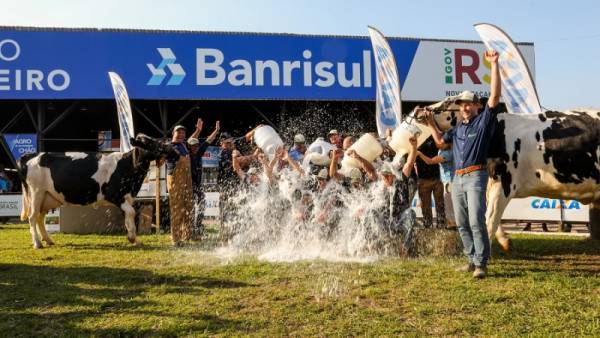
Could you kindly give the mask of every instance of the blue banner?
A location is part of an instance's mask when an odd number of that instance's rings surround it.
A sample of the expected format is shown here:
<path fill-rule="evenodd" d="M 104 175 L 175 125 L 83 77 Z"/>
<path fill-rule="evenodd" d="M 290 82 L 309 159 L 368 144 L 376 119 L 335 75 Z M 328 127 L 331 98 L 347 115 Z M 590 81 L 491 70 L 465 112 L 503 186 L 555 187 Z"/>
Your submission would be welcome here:
<path fill-rule="evenodd" d="M 0 28 L 0 99 L 109 99 L 113 97 L 110 81 L 106 77 L 107 72 L 114 71 L 126 81 L 130 99 L 290 99 L 313 100 L 375 100 L 375 64 L 368 37 L 307 36 L 279 34 L 191 32 L 168 32 L 69 30 L 35 30 L 8 28 Z M 389 43 L 397 60 L 398 72 L 403 85 L 419 44 L 419 39 L 391 39 Z"/>
<path fill-rule="evenodd" d="M 17 161 L 24 155 L 28 153 L 33 153 L 37 152 L 37 134 L 4 134 L 4 137 L 7 144 L 15 161 Z"/>

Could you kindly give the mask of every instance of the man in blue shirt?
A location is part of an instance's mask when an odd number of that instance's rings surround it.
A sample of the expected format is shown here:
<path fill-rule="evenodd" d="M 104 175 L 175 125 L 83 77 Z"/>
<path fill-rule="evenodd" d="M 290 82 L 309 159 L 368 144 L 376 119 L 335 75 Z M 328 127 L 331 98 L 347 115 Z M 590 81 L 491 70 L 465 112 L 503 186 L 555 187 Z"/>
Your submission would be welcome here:
<path fill-rule="evenodd" d="M 457 225 L 464 247 L 464 252 L 469 260 L 468 264 L 458 269 L 459 271 L 472 272 L 475 278 L 485 278 L 487 271 L 487 265 L 490 255 L 490 242 L 486 227 L 486 192 L 488 177 L 486 169 L 486 159 L 491 139 L 496 123 L 495 116 L 498 112 L 498 105 L 501 92 L 500 79 L 498 63 L 498 53 L 494 51 L 486 51 L 485 58 L 491 65 L 491 94 L 483 111 L 479 112 L 481 104 L 478 96 L 471 91 L 463 91 L 455 101 L 460 107 L 459 121 L 456 126 L 442 137 L 432 121 L 431 113 L 428 117 L 430 129 L 438 147 L 443 148 L 452 143 L 455 173 L 452 188 L 452 197 Z"/>
<path fill-rule="evenodd" d="M 294 137 L 294 145 L 289 151 L 288 156 L 292 159 L 297 162 L 302 163 L 305 154 L 307 149 L 305 142 L 305 137 L 301 134 L 296 134 Z"/>

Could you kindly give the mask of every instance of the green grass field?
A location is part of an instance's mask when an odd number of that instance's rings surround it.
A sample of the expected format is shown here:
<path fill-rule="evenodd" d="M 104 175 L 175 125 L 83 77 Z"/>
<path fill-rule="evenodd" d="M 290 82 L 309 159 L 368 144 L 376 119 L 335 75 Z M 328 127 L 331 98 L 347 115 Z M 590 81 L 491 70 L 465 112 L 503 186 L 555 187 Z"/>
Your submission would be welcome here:
<path fill-rule="evenodd" d="M 293 263 L 266 263 L 249 256 L 226 260 L 193 246 L 173 250 L 167 235 L 142 236 L 145 245 L 142 249 L 130 246 L 123 235 L 54 235 L 55 247 L 32 250 L 29 230 L 22 225 L 4 225 L 0 230 L 0 337 L 34 336 L 44 337 L 121 336 L 235 336 L 246 335 L 273 336 L 417 336 L 430 335 L 471 336 L 600 336 L 600 243 L 580 238 L 519 236 L 513 237 L 514 251 L 510 254 L 501 254 L 495 248 L 489 278 L 480 281 L 452 270 L 462 261 L 458 258 L 387 259 L 373 263 L 332 263 L 320 261 Z"/>

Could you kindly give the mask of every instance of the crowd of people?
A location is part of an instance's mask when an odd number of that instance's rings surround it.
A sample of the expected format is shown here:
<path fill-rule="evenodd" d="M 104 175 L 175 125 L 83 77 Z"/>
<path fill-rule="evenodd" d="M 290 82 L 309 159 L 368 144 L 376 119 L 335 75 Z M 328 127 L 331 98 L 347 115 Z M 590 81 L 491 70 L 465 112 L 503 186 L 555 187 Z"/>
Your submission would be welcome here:
<path fill-rule="evenodd" d="M 282 221 L 317 227 L 326 238 L 333 236 L 343 227 L 352 226 L 341 221 L 351 219 L 357 226 L 362 224 L 367 250 L 376 247 L 379 240 L 367 241 L 374 234 L 381 234 L 402 243 L 402 250 L 409 253 L 414 249 L 414 230 L 416 217 L 411 205 L 417 190 L 421 201 L 424 227 L 458 229 L 469 263 L 458 270 L 472 272 L 475 278 L 485 278 L 490 252 L 490 245 L 485 225 L 485 194 L 487 179 L 485 164 L 489 140 L 494 127 L 492 116 L 495 112 L 500 94 L 497 52 L 486 52 L 485 58 L 491 65 L 491 95 L 484 107 L 475 93 L 466 91 L 456 98 L 456 104 L 460 106 L 459 122 L 453 129 L 443 135 L 436 125 L 432 113 L 423 109 L 433 137 L 418 147 L 416 135 L 410 138 L 409 152 L 398 158 L 385 140 L 380 140 L 384 151 L 373 161 L 366 160 L 352 146 L 356 139 L 353 135 L 345 135 L 335 129 L 330 130 L 326 138 L 316 140 L 331 150 L 322 155 L 323 146 L 316 150 L 322 157 L 309 156 L 314 149 L 310 149 L 303 134 L 297 133 L 293 138 L 293 145 L 280 147 L 270 152 L 255 146 L 244 154 L 240 150 L 242 142 L 253 147 L 255 129 L 238 139 L 225 132 L 221 133 L 218 121 L 213 132 L 202 143 L 198 139 L 204 124 L 199 118 L 195 130 L 186 140 L 186 127 L 175 126 L 172 141 L 180 156 L 167 159 L 168 189 L 177 191 L 176 168 L 188 162 L 191 172 L 192 207 L 181 210 L 191 210 L 191 230 L 189 234 L 181 233 L 173 237 L 175 244 L 201 236 L 204 202 L 202 186 L 202 156 L 207 147 L 219 137 L 220 153 L 217 184 L 220 195 L 220 216 L 221 232 L 226 240 L 237 236 L 244 223 L 248 223 L 256 204 L 243 206 L 251 199 L 260 195 L 268 204 L 268 213 L 260 220 L 264 223 L 272 222 L 275 229 Z M 340 165 L 345 155 L 357 164 L 348 168 Z M 361 204 L 353 204 L 351 196 L 361 196 Z M 436 220 L 432 215 L 432 194 L 435 200 Z M 180 226 L 171 217 L 172 229 Z M 179 211 L 171 207 L 171 213 Z"/>

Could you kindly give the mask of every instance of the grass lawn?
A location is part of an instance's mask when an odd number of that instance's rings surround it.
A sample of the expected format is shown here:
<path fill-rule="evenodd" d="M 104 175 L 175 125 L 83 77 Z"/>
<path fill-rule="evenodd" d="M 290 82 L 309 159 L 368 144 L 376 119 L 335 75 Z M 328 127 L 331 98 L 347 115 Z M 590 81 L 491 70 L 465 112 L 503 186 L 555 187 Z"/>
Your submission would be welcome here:
<path fill-rule="evenodd" d="M 194 247 L 172 249 L 167 235 L 141 236 L 146 247 L 136 248 L 129 245 L 124 235 L 54 235 L 55 247 L 32 250 L 29 230 L 23 225 L 3 225 L 0 229 L 0 337 L 34 336 L 202 336 L 206 335 L 315 336 L 479 335 L 484 336 L 600 336 L 600 243 L 581 238 L 513 236 L 514 252 L 502 255 L 495 247 L 489 278 L 479 281 L 452 269 L 463 260 L 455 258 L 387 259 L 373 263 L 332 263 L 320 261 L 293 263 L 266 263 L 249 256 L 226 260 Z"/>

